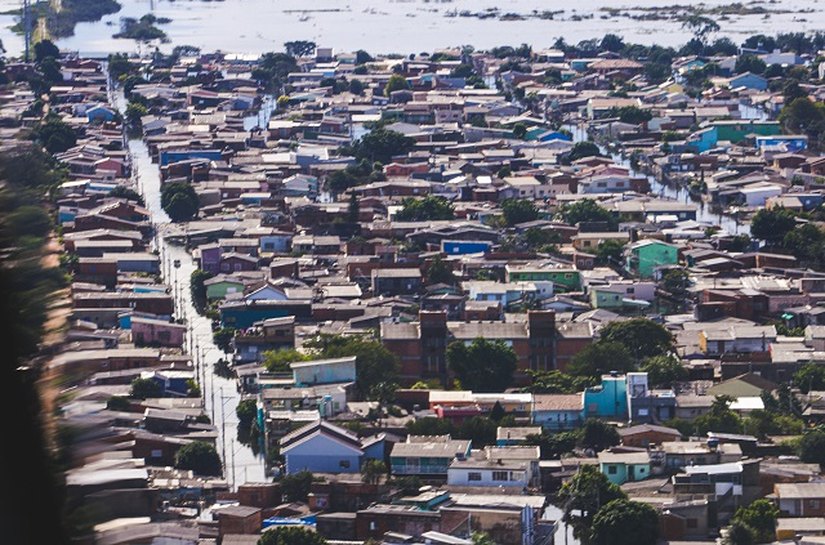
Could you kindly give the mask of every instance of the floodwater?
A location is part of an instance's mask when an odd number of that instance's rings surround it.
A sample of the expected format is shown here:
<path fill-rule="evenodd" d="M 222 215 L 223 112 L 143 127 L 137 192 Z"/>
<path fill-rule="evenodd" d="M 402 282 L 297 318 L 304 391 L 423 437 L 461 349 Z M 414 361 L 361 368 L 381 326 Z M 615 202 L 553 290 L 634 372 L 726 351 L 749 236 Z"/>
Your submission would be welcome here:
<path fill-rule="evenodd" d="M 251 448 L 238 442 L 238 419 L 235 410 L 241 398 L 234 379 L 222 378 L 214 373 L 214 366 L 219 359 L 227 357 L 213 343 L 210 319 L 196 313 L 190 294 L 190 275 L 197 268 L 191 256 L 183 246 L 170 243 L 164 235 L 177 232 L 178 227 L 172 223 L 160 204 L 160 191 L 161 183 L 158 165 L 152 163 L 147 147 L 141 139 L 136 138 L 128 140 L 128 150 L 132 161 L 133 177 L 137 190 L 143 195 L 157 233 L 152 249 L 159 251 L 164 279 L 172 287 L 175 300 L 176 316 L 184 319 L 189 329 L 186 340 L 186 349 L 196 363 L 199 384 L 203 394 L 205 411 L 217 428 L 219 435 L 217 449 L 224 463 L 226 479 L 233 489 L 246 482 L 267 482 L 263 455 L 255 455 Z M 121 113 L 125 112 L 126 103 L 122 93 L 112 93 L 114 101 Z M 173 267 L 177 261 L 179 268 Z"/>
<path fill-rule="evenodd" d="M 472 45 L 478 48 L 490 48 L 498 45 L 528 43 L 539 49 L 551 46 L 558 36 L 570 43 L 600 37 L 609 32 L 624 36 L 626 40 L 645 44 L 681 45 L 692 36 L 678 21 L 648 21 L 612 16 L 603 9 L 610 8 L 641 15 L 639 10 L 685 3 L 665 0 L 584 0 L 574 3 L 543 0 L 317 0 L 310 2 L 303 0 L 121 0 L 122 10 L 98 22 L 78 24 L 74 37 L 59 40 L 58 46 L 90 56 L 107 55 L 113 51 L 132 52 L 138 50 L 134 41 L 112 39 L 111 35 L 118 31 L 121 17 L 139 17 L 152 11 L 156 16 L 170 18 L 173 22 L 161 26 L 169 35 L 171 44 L 160 44 L 161 50 L 170 50 L 174 45 L 189 44 L 211 51 L 218 50 L 239 53 L 258 53 L 281 50 L 285 41 L 308 40 L 341 51 L 366 50 L 373 53 L 413 53 L 451 46 Z M 759 5 L 771 11 L 769 15 L 760 14 L 714 18 L 721 26 L 720 34 L 739 42 L 749 34 L 823 30 L 825 26 L 825 4 L 817 0 L 757 0 L 743 3 L 747 6 Z M 22 51 L 22 40 L 7 28 L 14 23 L 14 16 L 3 14 L 0 18 L 0 38 L 10 55 Z M 21 0 L 0 0 L 0 12 L 18 8 Z M 479 14 L 498 8 L 497 17 L 484 18 L 459 16 L 463 12 Z M 706 6 L 729 5 L 735 0 L 704 0 Z M 552 20 L 542 19 L 534 14 L 559 11 Z M 502 20 L 501 15 L 519 16 Z"/>

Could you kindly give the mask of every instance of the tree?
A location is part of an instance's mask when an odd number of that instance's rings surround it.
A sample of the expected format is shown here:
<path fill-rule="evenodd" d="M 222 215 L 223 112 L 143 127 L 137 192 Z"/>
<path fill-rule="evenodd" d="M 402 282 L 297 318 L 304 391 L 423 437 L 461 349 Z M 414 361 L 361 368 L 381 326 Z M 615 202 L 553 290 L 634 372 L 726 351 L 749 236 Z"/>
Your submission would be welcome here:
<path fill-rule="evenodd" d="M 307 361 L 312 359 L 310 355 L 304 353 L 292 348 L 282 348 L 280 349 L 267 351 L 263 352 L 263 358 L 262 365 L 270 372 L 289 372 L 291 369 L 289 364 L 295 362 Z"/>
<path fill-rule="evenodd" d="M 64 152 L 76 145 L 77 138 L 74 130 L 71 126 L 64 122 L 56 114 L 51 114 L 46 117 L 45 121 L 36 127 L 32 134 L 50 153 L 55 154 Z"/>
<path fill-rule="evenodd" d="M 816 269 L 821 269 L 825 263 L 825 232 L 816 225 L 812 223 L 807 223 L 794 229 L 787 233 L 782 241 L 782 245 L 795 256 L 803 267 L 810 267 Z"/>
<path fill-rule="evenodd" d="M 568 372 L 572 375 L 598 379 L 601 375 L 615 371 L 622 373 L 635 370 L 634 359 L 622 343 L 600 341 L 587 346 L 576 354 L 569 365 Z"/>
<path fill-rule="evenodd" d="M 378 484 L 383 476 L 387 475 L 387 465 L 382 461 L 373 459 L 365 461 L 361 469 L 362 481 L 369 484 Z"/>
<path fill-rule="evenodd" d="M 495 444 L 497 439 L 497 430 L 500 424 L 490 418 L 482 416 L 476 416 L 463 421 L 456 431 L 452 434 L 458 439 L 470 440 L 474 448 L 482 448 L 482 447 Z"/>
<path fill-rule="evenodd" d="M 451 435 L 454 431 L 451 421 L 434 417 L 423 417 L 407 423 L 406 427 L 408 435 Z"/>
<path fill-rule="evenodd" d="M 819 429 L 806 432 L 800 440 L 798 448 L 800 458 L 802 462 L 809 463 L 817 463 L 821 465 L 825 465 L 825 431 Z"/>
<path fill-rule="evenodd" d="M 163 390 L 160 384 L 152 379 L 137 378 L 132 381 L 130 389 L 130 397 L 138 399 L 157 398 L 163 396 Z"/>
<path fill-rule="evenodd" d="M 598 146 L 592 142 L 586 141 L 582 141 L 575 144 L 567 156 L 568 160 L 572 162 L 582 158 L 594 156 L 600 156 L 601 152 Z"/>
<path fill-rule="evenodd" d="M 126 398 L 121 396 L 112 396 L 107 400 L 106 407 L 107 410 L 125 412 L 131 410 L 131 405 L 130 401 Z"/>
<path fill-rule="evenodd" d="M 722 433 L 741 433 L 742 429 L 742 422 L 738 415 L 730 409 L 729 405 L 734 401 L 734 398 L 726 395 L 721 395 L 716 397 L 712 404 L 709 412 L 696 418 L 694 422 L 695 428 L 695 432 L 700 435 L 704 435 L 710 431 Z"/>
<path fill-rule="evenodd" d="M 418 221 L 449 220 L 454 218 L 454 209 L 450 201 L 443 197 L 430 195 L 421 199 L 409 198 L 402 199 L 402 209 L 396 214 L 395 219 L 399 221 Z"/>
<path fill-rule="evenodd" d="M 616 52 L 620 52 L 624 47 L 624 43 L 623 38 L 615 34 L 608 33 L 601 40 L 599 48 L 604 51 Z"/>
<path fill-rule="evenodd" d="M 20 238 L 26 236 L 44 237 L 51 231 L 53 224 L 51 219 L 48 214 L 41 206 L 33 205 L 24 205 L 7 214 L 3 221 L 3 228 L 16 237 Z"/>
<path fill-rule="evenodd" d="M 527 131 L 527 126 L 523 123 L 516 123 L 513 127 L 512 131 L 514 136 L 519 139 L 523 140 L 525 138 Z"/>
<path fill-rule="evenodd" d="M 573 225 L 584 222 L 603 222 L 608 224 L 608 228 L 614 228 L 618 223 L 612 213 L 592 199 L 583 199 L 572 203 L 563 205 L 559 213 L 566 224 Z"/>
<path fill-rule="evenodd" d="M 458 378 L 464 388 L 477 392 L 502 392 L 511 385 L 517 364 L 517 357 L 513 349 L 500 340 L 488 340 L 480 337 L 473 340 L 469 346 L 460 341 L 453 342 L 447 348 L 447 360 L 449 368 Z"/>
<path fill-rule="evenodd" d="M 148 110 L 145 105 L 134 101 L 129 101 L 127 107 L 125 116 L 128 123 L 133 127 L 138 128 L 142 126 L 142 117 L 148 115 Z"/>
<path fill-rule="evenodd" d="M 38 63 L 49 57 L 56 59 L 61 55 L 59 49 L 52 41 L 45 39 L 38 42 L 34 45 L 35 62 Z"/>
<path fill-rule="evenodd" d="M 356 65 L 359 65 L 374 61 L 372 56 L 367 52 L 363 50 L 358 50 L 355 54 L 356 56 L 355 61 Z"/>
<path fill-rule="evenodd" d="M 252 78 L 261 83 L 270 91 L 274 91 L 280 94 L 286 82 L 287 74 L 298 71 L 298 66 L 296 60 L 293 56 L 281 52 L 274 53 L 270 52 L 262 56 L 257 68 L 252 71 Z"/>
<path fill-rule="evenodd" d="M 696 38 L 703 43 L 707 40 L 707 35 L 720 30 L 720 25 L 713 20 L 705 16 L 699 15 L 691 15 L 684 18 L 682 23 L 682 27 L 693 32 Z"/>
<path fill-rule="evenodd" d="M 783 207 L 775 207 L 770 209 L 764 208 L 757 211 L 751 222 L 751 235 L 770 244 L 776 244 L 782 241 L 787 234 L 796 226 L 795 216 L 793 212 Z"/>
<path fill-rule="evenodd" d="M 551 434 L 545 431 L 540 434 L 527 436 L 525 444 L 539 446 L 541 459 L 557 459 L 564 455 L 573 451 L 581 437 L 580 429 L 575 431 L 561 432 Z"/>
<path fill-rule="evenodd" d="M 614 342 L 622 344 L 634 357 L 639 362 L 644 359 L 659 355 L 672 353 L 674 346 L 674 337 L 665 327 L 646 318 L 634 318 L 629 320 L 615 321 L 609 323 L 601 330 L 600 339 L 607 342 Z"/>
<path fill-rule="evenodd" d="M 141 206 L 145 205 L 143 197 L 135 190 L 130 188 L 123 185 L 118 185 L 110 192 L 108 196 L 114 198 L 120 198 L 131 201 L 135 202 Z"/>
<path fill-rule="evenodd" d="M 542 393 L 571 394 L 580 392 L 585 388 L 593 385 L 594 381 L 589 377 L 576 376 L 562 372 L 558 370 L 542 371 L 527 370 L 526 373 L 531 379 L 531 385 L 523 389 L 531 393 Z"/>
<path fill-rule="evenodd" d="M 729 528 L 722 542 L 725 545 L 752 545 L 755 543 L 753 530 L 742 522 L 736 521 Z"/>
<path fill-rule="evenodd" d="M 356 356 L 356 368 L 357 376 L 356 387 L 361 397 L 368 399 L 377 399 L 378 395 L 386 392 L 385 386 L 397 382 L 398 364 L 396 356 L 381 343 L 373 338 L 361 335 L 354 335 L 348 336 L 323 334 L 305 343 L 304 346 L 320 358 L 334 358 L 352 356 Z"/>
<path fill-rule="evenodd" d="M 739 74 L 749 72 L 756 74 L 760 74 L 764 73 L 767 67 L 764 61 L 754 55 L 745 54 L 747 55 L 740 55 L 737 59 L 734 70 L 736 74 Z"/>
<path fill-rule="evenodd" d="M 598 419 L 590 418 L 585 421 L 578 444 L 583 448 L 591 449 L 597 452 L 604 450 L 619 443 L 620 437 L 615 427 Z"/>
<path fill-rule="evenodd" d="M 654 388 L 665 387 L 672 387 L 674 383 L 686 379 L 688 374 L 687 370 L 679 359 L 673 354 L 651 356 L 644 360 L 640 366 L 640 370 L 648 373 L 648 379 L 650 386 Z"/>
<path fill-rule="evenodd" d="M 538 218 L 538 210 L 535 204 L 532 200 L 522 199 L 505 199 L 501 206 L 503 215 L 507 226 L 513 226 L 522 223 L 533 221 Z"/>
<path fill-rule="evenodd" d="M 316 532 L 303 527 L 293 526 L 285 526 L 283 527 L 272 527 L 265 529 L 258 540 L 257 545 L 327 545 L 327 540 Z"/>
<path fill-rule="evenodd" d="M 800 366 L 793 376 L 793 383 L 803 394 L 807 394 L 812 390 L 819 391 L 825 389 L 825 365 L 821 365 L 810 362 Z"/>
<path fill-rule="evenodd" d="M 238 418 L 240 426 L 250 428 L 258 413 L 257 405 L 255 399 L 246 399 L 241 401 L 240 401 L 236 407 L 236 414 Z"/>
<path fill-rule="evenodd" d="M 312 41 L 299 40 L 295 41 L 289 41 L 284 43 L 286 54 L 294 57 L 300 57 L 313 55 L 315 53 L 317 45 Z"/>
<path fill-rule="evenodd" d="M 776 522 L 780 512 L 778 507 L 771 501 L 767 499 L 757 499 L 748 506 L 738 508 L 731 522 L 738 522 L 745 525 L 751 529 L 756 543 L 764 543 L 773 542 L 776 538 Z"/>
<path fill-rule="evenodd" d="M 657 512 L 650 504 L 622 499 L 616 499 L 601 507 L 593 519 L 592 540 L 593 545 L 655 545 L 658 539 L 659 527 L 659 521 Z"/>
<path fill-rule="evenodd" d="M 456 279 L 453 273 L 451 266 L 443 261 L 440 256 L 436 256 L 426 272 L 426 285 L 443 284 L 455 285 Z"/>
<path fill-rule="evenodd" d="M 161 206 L 167 213 L 174 222 L 189 221 L 197 215 L 199 208 L 199 202 L 198 197 L 193 186 L 186 182 L 171 182 L 163 184 L 161 188 Z"/>
<path fill-rule="evenodd" d="M 198 313 L 202 313 L 206 307 L 207 301 L 206 287 L 204 282 L 214 276 L 210 273 L 201 269 L 195 269 L 190 276 L 190 290 L 194 307 Z"/>
<path fill-rule="evenodd" d="M 280 481 L 281 489 L 287 501 L 293 502 L 296 501 L 306 501 L 308 495 L 313 481 L 313 473 L 304 470 L 296 473 L 285 475 Z"/>
<path fill-rule="evenodd" d="M 572 526 L 575 537 L 581 540 L 584 544 L 589 544 L 593 519 L 601 507 L 614 500 L 626 499 L 625 493 L 616 485 L 610 482 L 597 466 L 586 465 L 581 467 L 574 477 L 567 482 L 563 484 L 558 494 L 558 502 L 563 508 L 564 513 L 563 520 Z"/>
<path fill-rule="evenodd" d="M 689 274 L 685 269 L 679 268 L 672 268 L 664 271 L 659 284 L 660 289 L 671 294 L 674 297 L 681 299 L 687 296 L 689 283 Z"/>
<path fill-rule="evenodd" d="M 636 125 L 652 120 L 652 113 L 648 110 L 642 109 L 636 106 L 624 106 L 626 107 L 612 108 L 608 115 L 610 117 L 618 117 L 621 122 Z"/>
<path fill-rule="evenodd" d="M 213 476 L 222 475 L 222 464 L 217 451 L 214 446 L 203 441 L 195 441 L 182 446 L 175 455 L 175 468 L 185 470 L 192 470 L 196 475 Z"/>
<path fill-rule="evenodd" d="M 607 265 L 620 266 L 622 261 L 622 257 L 625 245 L 621 241 L 610 239 L 599 244 L 596 251 L 596 260 L 599 265 Z"/>
<path fill-rule="evenodd" d="M 384 94 L 388 97 L 394 92 L 400 90 L 404 90 L 409 89 L 409 84 L 406 79 L 402 76 L 398 74 L 393 74 L 389 79 L 384 89 Z"/>
<path fill-rule="evenodd" d="M 784 106 L 778 118 L 784 129 L 789 132 L 795 134 L 803 133 L 809 136 L 809 146 L 823 146 L 825 137 L 825 104 L 818 102 L 814 103 L 807 97 L 799 97 Z"/>
<path fill-rule="evenodd" d="M 386 164 L 391 163 L 394 156 L 407 154 L 415 146 L 415 140 L 400 133 L 381 127 L 372 130 L 357 141 L 349 148 L 343 148 L 342 152 L 351 154 L 358 160 L 367 159 L 370 163 L 379 162 Z"/>
<path fill-rule="evenodd" d="M 235 335 L 235 329 L 230 327 L 225 327 L 215 330 L 213 333 L 213 340 L 215 345 L 225 353 L 228 354 L 232 351 L 232 340 Z"/>

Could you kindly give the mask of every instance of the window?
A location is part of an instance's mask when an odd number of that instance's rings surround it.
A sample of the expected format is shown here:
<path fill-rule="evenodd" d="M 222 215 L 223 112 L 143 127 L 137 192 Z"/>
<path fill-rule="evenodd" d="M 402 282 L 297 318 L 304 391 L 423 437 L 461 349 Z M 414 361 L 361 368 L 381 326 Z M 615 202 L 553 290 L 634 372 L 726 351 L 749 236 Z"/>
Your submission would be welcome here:
<path fill-rule="evenodd" d="M 348 460 L 341 460 L 339 463 L 339 467 L 345 469 L 350 468 L 350 461 Z"/>
<path fill-rule="evenodd" d="M 613 465 L 609 466 L 608 467 L 608 474 L 613 475 L 615 475 L 617 472 L 617 467 Z"/>
<path fill-rule="evenodd" d="M 808 501 L 809 507 L 809 508 L 814 509 L 819 509 L 820 507 L 820 501 L 816 499 L 812 499 Z"/>
<path fill-rule="evenodd" d="M 493 481 L 508 481 L 508 472 L 506 471 L 493 471 L 492 476 Z"/>
<path fill-rule="evenodd" d="M 468 481 L 481 481 L 481 473 L 479 472 L 469 472 L 468 475 Z"/>

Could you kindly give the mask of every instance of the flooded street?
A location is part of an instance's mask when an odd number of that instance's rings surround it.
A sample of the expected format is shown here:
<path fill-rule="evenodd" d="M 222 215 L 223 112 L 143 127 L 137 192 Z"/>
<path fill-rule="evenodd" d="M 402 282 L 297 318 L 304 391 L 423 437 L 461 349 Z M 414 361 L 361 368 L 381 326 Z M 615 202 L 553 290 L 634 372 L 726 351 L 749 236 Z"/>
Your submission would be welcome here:
<path fill-rule="evenodd" d="M 128 149 L 132 163 L 133 175 L 138 191 L 143 195 L 157 233 L 152 247 L 160 252 L 162 269 L 165 283 L 172 285 L 178 317 L 184 318 L 189 327 L 186 346 L 187 353 L 191 354 L 199 372 L 199 381 L 204 397 L 206 412 L 216 427 L 219 437 L 217 448 L 224 462 L 227 479 L 233 489 L 245 482 L 266 482 L 264 459 L 262 455 L 256 456 L 251 448 L 238 442 L 238 420 L 235 410 L 241 398 L 234 380 L 220 377 L 213 372 L 217 360 L 228 357 L 213 343 L 210 319 L 196 313 L 190 293 L 190 276 L 196 267 L 191 256 L 182 245 L 173 244 L 164 236 L 181 232 L 182 227 L 171 223 L 168 216 L 161 206 L 160 193 L 161 181 L 158 166 L 152 162 L 147 147 L 139 137 L 128 141 Z M 119 93 L 115 101 L 120 111 L 125 111 L 125 102 Z M 174 265 L 176 260 L 180 265 L 177 269 Z"/>
<path fill-rule="evenodd" d="M 283 42 L 294 40 L 312 40 L 321 45 L 349 51 L 362 49 L 375 53 L 409 53 L 463 45 L 485 48 L 508 44 L 529 43 L 536 49 L 550 47 L 558 36 L 570 43 L 600 37 L 609 32 L 624 36 L 628 42 L 680 46 L 693 36 L 678 20 L 653 20 L 645 18 L 645 9 L 671 5 L 660 0 L 621 1 L 588 0 L 574 4 L 542 0 L 510 0 L 503 2 L 488 0 L 350 0 L 346 2 L 322 0 L 308 4 L 297 0 L 226 0 L 219 2 L 188 0 L 121 0 L 122 10 L 98 22 L 78 24 L 74 36 L 59 40 L 58 46 L 89 56 L 105 56 L 114 51 L 136 52 L 135 41 L 111 38 L 119 30 L 121 17 L 138 18 L 148 13 L 171 19 L 170 24 L 161 25 L 171 42 L 157 45 L 165 52 L 180 44 L 194 45 L 208 50 L 254 53 L 283 50 Z M 716 17 L 721 27 L 719 34 L 729 36 L 737 43 L 749 34 L 820 30 L 825 26 L 825 7 L 816 0 L 777 0 L 762 6 L 771 9 L 771 14 L 757 13 Z M 23 51 L 22 39 L 8 28 L 15 23 L 13 15 L 0 15 L 0 38 L 10 55 Z M 0 12 L 19 8 L 19 0 L 0 0 Z M 726 0 L 707 0 L 704 4 L 709 7 L 731 4 Z M 636 19 L 623 16 L 629 10 Z"/>

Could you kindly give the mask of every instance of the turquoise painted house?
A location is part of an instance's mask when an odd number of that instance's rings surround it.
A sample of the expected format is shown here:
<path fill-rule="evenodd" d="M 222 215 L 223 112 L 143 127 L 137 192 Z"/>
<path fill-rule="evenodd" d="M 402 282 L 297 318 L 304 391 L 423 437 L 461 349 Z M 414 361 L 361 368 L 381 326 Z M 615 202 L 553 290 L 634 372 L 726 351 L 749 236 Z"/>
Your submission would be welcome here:
<path fill-rule="evenodd" d="M 642 278 L 652 278 L 657 268 L 671 266 L 678 264 L 678 248 L 674 245 L 659 240 L 651 239 L 645 239 L 632 244 L 628 247 L 627 261 L 626 266 L 628 270 Z"/>
<path fill-rule="evenodd" d="M 243 282 L 239 279 L 231 277 L 227 275 L 220 274 L 203 282 L 206 289 L 206 293 L 207 299 L 211 301 L 226 298 L 226 296 L 232 293 L 243 293 L 245 287 Z"/>
<path fill-rule="evenodd" d="M 603 375 L 601 385 L 588 388 L 584 391 L 583 408 L 584 418 L 615 418 L 625 420 L 628 414 L 627 399 L 627 387 L 625 375 Z"/>
<path fill-rule="evenodd" d="M 616 453 L 608 451 L 603 451 L 598 454 L 598 459 L 600 471 L 603 474 L 614 484 L 619 485 L 629 482 L 633 482 L 643 480 L 649 478 L 651 474 L 650 455 L 646 452 Z"/>

